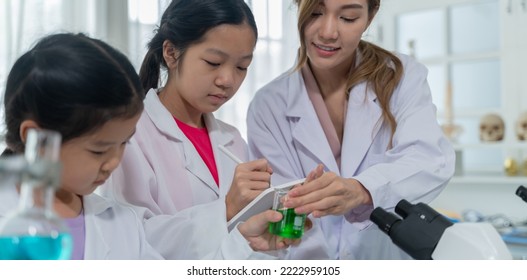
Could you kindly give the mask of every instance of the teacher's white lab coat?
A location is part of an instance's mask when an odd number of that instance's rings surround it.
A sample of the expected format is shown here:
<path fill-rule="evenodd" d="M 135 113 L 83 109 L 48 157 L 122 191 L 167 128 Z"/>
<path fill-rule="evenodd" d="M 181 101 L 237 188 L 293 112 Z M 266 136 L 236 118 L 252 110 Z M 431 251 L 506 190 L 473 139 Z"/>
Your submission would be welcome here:
<path fill-rule="evenodd" d="M 247 160 L 248 156 L 246 143 L 241 137 L 237 129 L 218 120 L 211 114 L 205 114 L 205 120 L 211 141 L 219 176 L 219 187 L 215 182 L 209 170 L 192 144 L 178 127 L 173 117 L 160 101 L 155 90 L 149 90 L 144 102 L 145 109 L 137 125 L 136 131 L 126 148 L 120 165 L 101 189 L 100 193 L 133 205 L 148 208 L 152 214 L 145 216 L 145 227 L 149 241 L 165 258 L 176 259 L 194 259 L 211 258 L 211 252 L 217 251 L 222 241 L 229 235 L 235 234 L 239 242 L 244 238 L 237 232 L 229 234 L 227 227 L 225 197 L 232 182 L 236 163 L 218 149 L 218 145 L 222 145 L 243 160 Z M 177 215 L 189 215 L 191 222 L 184 220 L 178 233 L 166 233 L 159 229 L 163 227 L 154 217 L 162 214 Z M 268 258 L 266 254 L 255 253 L 249 256 L 244 248 L 234 244 L 227 258 L 241 259 L 246 258 Z M 178 250 L 174 251 L 165 246 L 166 242 L 179 242 Z M 202 240 L 195 244 L 191 240 Z"/>
<path fill-rule="evenodd" d="M 430 90 L 426 78 L 428 69 L 406 56 L 400 55 L 404 68 L 404 74 L 390 101 L 391 109 L 397 123 L 397 129 L 393 138 L 393 147 L 388 149 L 391 131 L 381 116 L 382 110 L 377 102 L 375 93 L 363 83 L 356 86 L 350 92 L 341 152 L 341 168 L 339 169 L 307 92 L 301 72 L 286 73 L 271 82 L 258 91 L 249 108 L 247 120 L 249 149 L 252 158 L 266 157 L 274 170 L 272 181 L 278 183 L 304 177 L 320 163 L 330 170 L 345 178 L 354 178 L 361 182 L 370 193 L 373 200 L 373 207 L 359 207 L 343 216 L 328 216 L 321 219 L 319 224 L 325 236 L 317 236 L 325 239 L 334 250 L 329 252 L 330 257 L 344 259 L 402 259 L 410 257 L 393 245 L 389 237 L 378 229 L 369 219 L 372 210 L 379 206 L 391 212 L 402 198 L 414 203 L 419 202 L 429 203 L 439 194 L 453 175 L 455 158 L 453 147 L 444 136 L 436 118 L 436 108 L 432 102 Z M 309 244 L 306 239 L 292 253 L 291 258 L 310 258 L 316 246 L 317 238 L 312 238 Z"/>
<path fill-rule="evenodd" d="M 143 218 L 149 211 L 144 208 L 126 206 L 104 198 L 96 194 L 91 194 L 83 197 L 83 207 L 85 223 L 85 247 L 84 260 L 113 260 L 148 259 L 163 259 L 160 253 L 151 246 L 146 237 L 154 231 L 159 232 L 154 234 L 158 236 L 177 236 L 180 232 L 192 227 L 193 223 L 192 211 L 185 211 L 177 216 L 161 215 L 148 221 L 155 226 L 143 225 Z M 255 254 L 236 228 L 226 237 L 221 240 L 215 251 L 210 251 L 205 258 L 214 259 L 248 258 Z M 7 214 L 18 206 L 19 195 L 15 187 L 1 187 L 0 192 L 0 222 L 5 218 Z M 165 250 L 177 256 L 177 251 L 200 246 L 210 241 L 194 238 L 189 238 L 184 248 L 180 243 L 173 239 L 164 239 Z M 232 247 L 240 248 L 233 252 Z"/>

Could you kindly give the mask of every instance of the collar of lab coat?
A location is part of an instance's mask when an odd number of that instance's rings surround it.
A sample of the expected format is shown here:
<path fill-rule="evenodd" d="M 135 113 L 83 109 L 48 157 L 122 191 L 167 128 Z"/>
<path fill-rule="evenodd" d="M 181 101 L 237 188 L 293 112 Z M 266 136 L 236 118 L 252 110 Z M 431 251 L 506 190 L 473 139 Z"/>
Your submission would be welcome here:
<path fill-rule="evenodd" d="M 91 259 L 97 256 L 97 258 L 106 259 L 110 251 L 110 247 L 101 229 L 96 222 L 96 217 L 100 215 L 112 207 L 114 202 L 104 198 L 94 193 L 89 195 L 83 196 L 83 208 L 85 220 L 85 227 L 86 237 L 85 244 L 89 244 L 93 245 L 85 247 L 85 259 Z"/>
<path fill-rule="evenodd" d="M 159 90 L 151 89 L 147 94 L 145 101 L 145 111 L 159 131 L 175 141 L 182 143 L 185 153 L 185 167 L 192 173 L 206 184 L 218 195 L 220 191 L 213 177 L 204 162 L 195 160 L 196 158 L 200 158 L 199 154 L 178 126 L 171 114 L 161 102 L 158 96 Z M 217 120 L 212 113 L 208 113 L 203 116 L 207 128 L 211 142 L 212 147 L 215 155 L 218 155 L 217 145 L 226 145 L 234 141 L 234 136 L 221 130 Z M 218 166 L 217 166 L 221 181 L 221 166 Z M 218 165 L 218 160 L 216 157 L 216 164 Z"/>
<path fill-rule="evenodd" d="M 382 124 L 382 110 L 378 104 L 376 95 L 367 85 L 365 81 L 353 87 L 350 91 L 344 131 L 341 155 L 341 166 L 349 171 L 352 170 L 354 174 L 372 143 Z M 293 136 L 296 141 L 302 145 L 316 157 L 327 169 L 337 173 L 340 175 L 340 171 L 334 158 L 329 145 L 326 141 L 325 145 L 320 145 L 320 137 L 314 137 L 314 135 L 325 135 L 312 104 L 309 99 L 304 79 L 300 70 L 292 73 L 289 85 L 287 101 L 287 111 L 286 116 L 289 118 L 298 118 L 298 122 L 293 131 Z"/>
<path fill-rule="evenodd" d="M 158 96 L 158 92 L 162 89 L 151 89 L 147 94 L 145 101 L 145 111 L 160 131 L 166 135 L 173 138 L 178 141 L 181 141 L 186 138 L 182 131 L 178 127 L 171 114 L 161 102 Z M 217 139 L 218 143 L 224 145 L 230 143 L 233 139 L 233 135 L 226 133 L 224 133 L 220 130 L 216 120 L 212 113 L 204 114 L 205 124 L 210 135 Z"/>
<path fill-rule="evenodd" d="M 85 215 L 89 214 L 98 215 L 102 213 L 113 206 L 113 202 L 94 193 L 89 195 L 83 196 L 83 201 L 84 213 Z"/>

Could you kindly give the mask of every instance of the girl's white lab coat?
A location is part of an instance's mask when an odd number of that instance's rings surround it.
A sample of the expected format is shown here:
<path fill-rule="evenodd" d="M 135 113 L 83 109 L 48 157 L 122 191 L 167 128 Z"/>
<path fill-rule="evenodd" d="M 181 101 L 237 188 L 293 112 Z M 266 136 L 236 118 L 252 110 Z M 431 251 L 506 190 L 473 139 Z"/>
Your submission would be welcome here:
<path fill-rule="evenodd" d="M 137 125 L 136 132 L 126 147 L 121 164 L 101 189 L 103 195 L 114 197 L 118 200 L 150 209 L 152 214 L 145 217 L 145 226 L 148 240 L 165 258 L 176 259 L 193 259 L 210 258 L 211 252 L 217 251 L 221 243 L 229 234 L 227 228 L 225 198 L 232 182 L 236 163 L 217 148 L 221 144 L 244 161 L 248 158 L 246 143 L 241 137 L 237 129 L 218 120 L 211 114 L 205 114 L 205 120 L 211 141 L 219 176 L 219 187 L 215 182 L 209 170 L 192 144 L 178 127 L 173 117 L 160 101 L 155 90 L 149 90 L 144 102 L 145 109 Z M 160 230 L 155 216 L 162 214 L 190 216 L 190 222 L 183 220 L 178 233 L 166 233 Z M 243 246 L 233 245 L 227 258 L 268 258 L 266 254 L 255 253 L 249 256 Z M 175 253 L 165 246 L 166 242 L 175 242 L 179 244 L 178 249 Z M 232 232 L 237 236 L 238 244 L 245 240 L 239 233 Z M 194 244 L 192 240 L 202 240 Z"/>
<path fill-rule="evenodd" d="M 329 216 L 322 218 L 319 225 L 325 234 L 324 238 L 332 249 L 328 251 L 329 258 L 356 259 L 390 259 L 409 258 L 406 254 L 393 245 L 389 237 L 368 219 L 371 211 L 378 206 L 392 212 L 396 204 L 403 198 L 411 202 L 430 202 L 439 194 L 453 174 L 455 157 L 453 147 L 443 134 L 436 120 L 436 109 L 432 102 L 429 88 L 426 78 L 428 69 L 406 56 L 400 56 L 404 66 L 404 74 L 391 99 L 391 109 L 397 123 L 397 129 L 393 138 L 393 148 L 388 149 L 391 131 L 381 116 L 382 111 L 377 101 L 375 93 L 363 83 L 356 86 L 350 92 L 341 152 L 341 168 L 338 167 L 312 104 L 308 96 L 301 72 L 285 73 L 258 91 L 249 108 L 248 115 L 248 140 L 251 157 L 257 158 L 264 157 L 268 159 L 273 169 L 273 183 L 280 183 L 304 177 L 321 162 L 328 169 L 345 178 L 355 178 L 367 188 L 373 200 L 373 207 L 359 207 L 341 217 Z M 308 244 L 307 239 L 292 253 L 291 258 L 311 258 L 318 238 L 309 238 L 312 242 Z"/>
<path fill-rule="evenodd" d="M 92 194 L 83 197 L 83 208 L 85 219 L 85 250 L 84 259 L 88 260 L 125 259 L 162 259 L 161 254 L 151 246 L 147 240 L 143 223 L 143 216 L 147 215 L 148 210 L 143 208 L 124 206 L 104 198 L 96 194 Z M 248 258 L 253 252 L 236 228 L 228 236 L 220 241 L 220 245 L 213 251 L 209 252 L 206 258 L 217 259 Z M 157 235 L 177 235 L 187 223 L 190 228 L 192 224 L 192 214 L 189 210 L 178 216 L 160 215 L 148 222 L 156 224 L 154 227 L 146 226 L 147 231 L 158 231 Z M 0 191 L 0 223 L 10 211 L 14 210 L 18 205 L 19 195 L 14 187 L 2 187 Z M 177 251 L 184 248 L 180 248 L 180 243 L 173 240 L 164 240 L 165 251 L 171 251 L 173 255 L 177 255 Z M 204 242 L 196 238 L 190 238 L 187 242 L 186 247 L 198 247 Z M 239 251 L 233 252 L 232 247 L 238 247 Z"/>

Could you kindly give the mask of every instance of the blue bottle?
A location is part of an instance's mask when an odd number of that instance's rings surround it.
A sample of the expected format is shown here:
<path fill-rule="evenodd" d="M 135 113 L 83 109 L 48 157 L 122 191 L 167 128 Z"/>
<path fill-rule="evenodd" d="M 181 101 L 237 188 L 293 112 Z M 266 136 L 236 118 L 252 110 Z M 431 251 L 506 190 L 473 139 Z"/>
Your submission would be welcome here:
<path fill-rule="evenodd" d="M 27 139 L 25 153 L 26 165 L 21 172 L 20 198 L 18 207 L 0 221 L 0 260 L 61 260 L 70 258 L 73 244 L 72 238 L 66 225 L 53 211 L 53 201 L 56 189 L 59 185 L 60 179 L 60 170 L 59 156 L 61 140 L 60 134 L 47 130 L 29 130 Z"/>

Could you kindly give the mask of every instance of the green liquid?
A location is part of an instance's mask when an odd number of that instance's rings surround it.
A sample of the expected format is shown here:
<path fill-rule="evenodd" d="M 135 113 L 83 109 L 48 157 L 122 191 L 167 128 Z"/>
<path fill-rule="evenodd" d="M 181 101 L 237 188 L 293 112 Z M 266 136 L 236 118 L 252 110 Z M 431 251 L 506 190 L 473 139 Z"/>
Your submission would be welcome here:
<path fill-rule="evenodd" d="M 273 223 L 269 223 L 269 232 L 276 235 L 287 238 L 291 239 L 295 239 L 299 238 L 303 235 L 304 231 L 304 223 L 306 218 L 306 214 L 299 215 L 295 213 L 293 208 L 289 209 L 275 210 L 283 214 L 283 218 L 281 221 Z"/>
<path fill-rule="evenodd" d="M 0 260 L 60 260 L 69 259 L 72 251 L 72 237 L 68 234 L 60 234 L 56 237 L 46 236 L 22 236 L 0 237 Z"/>

